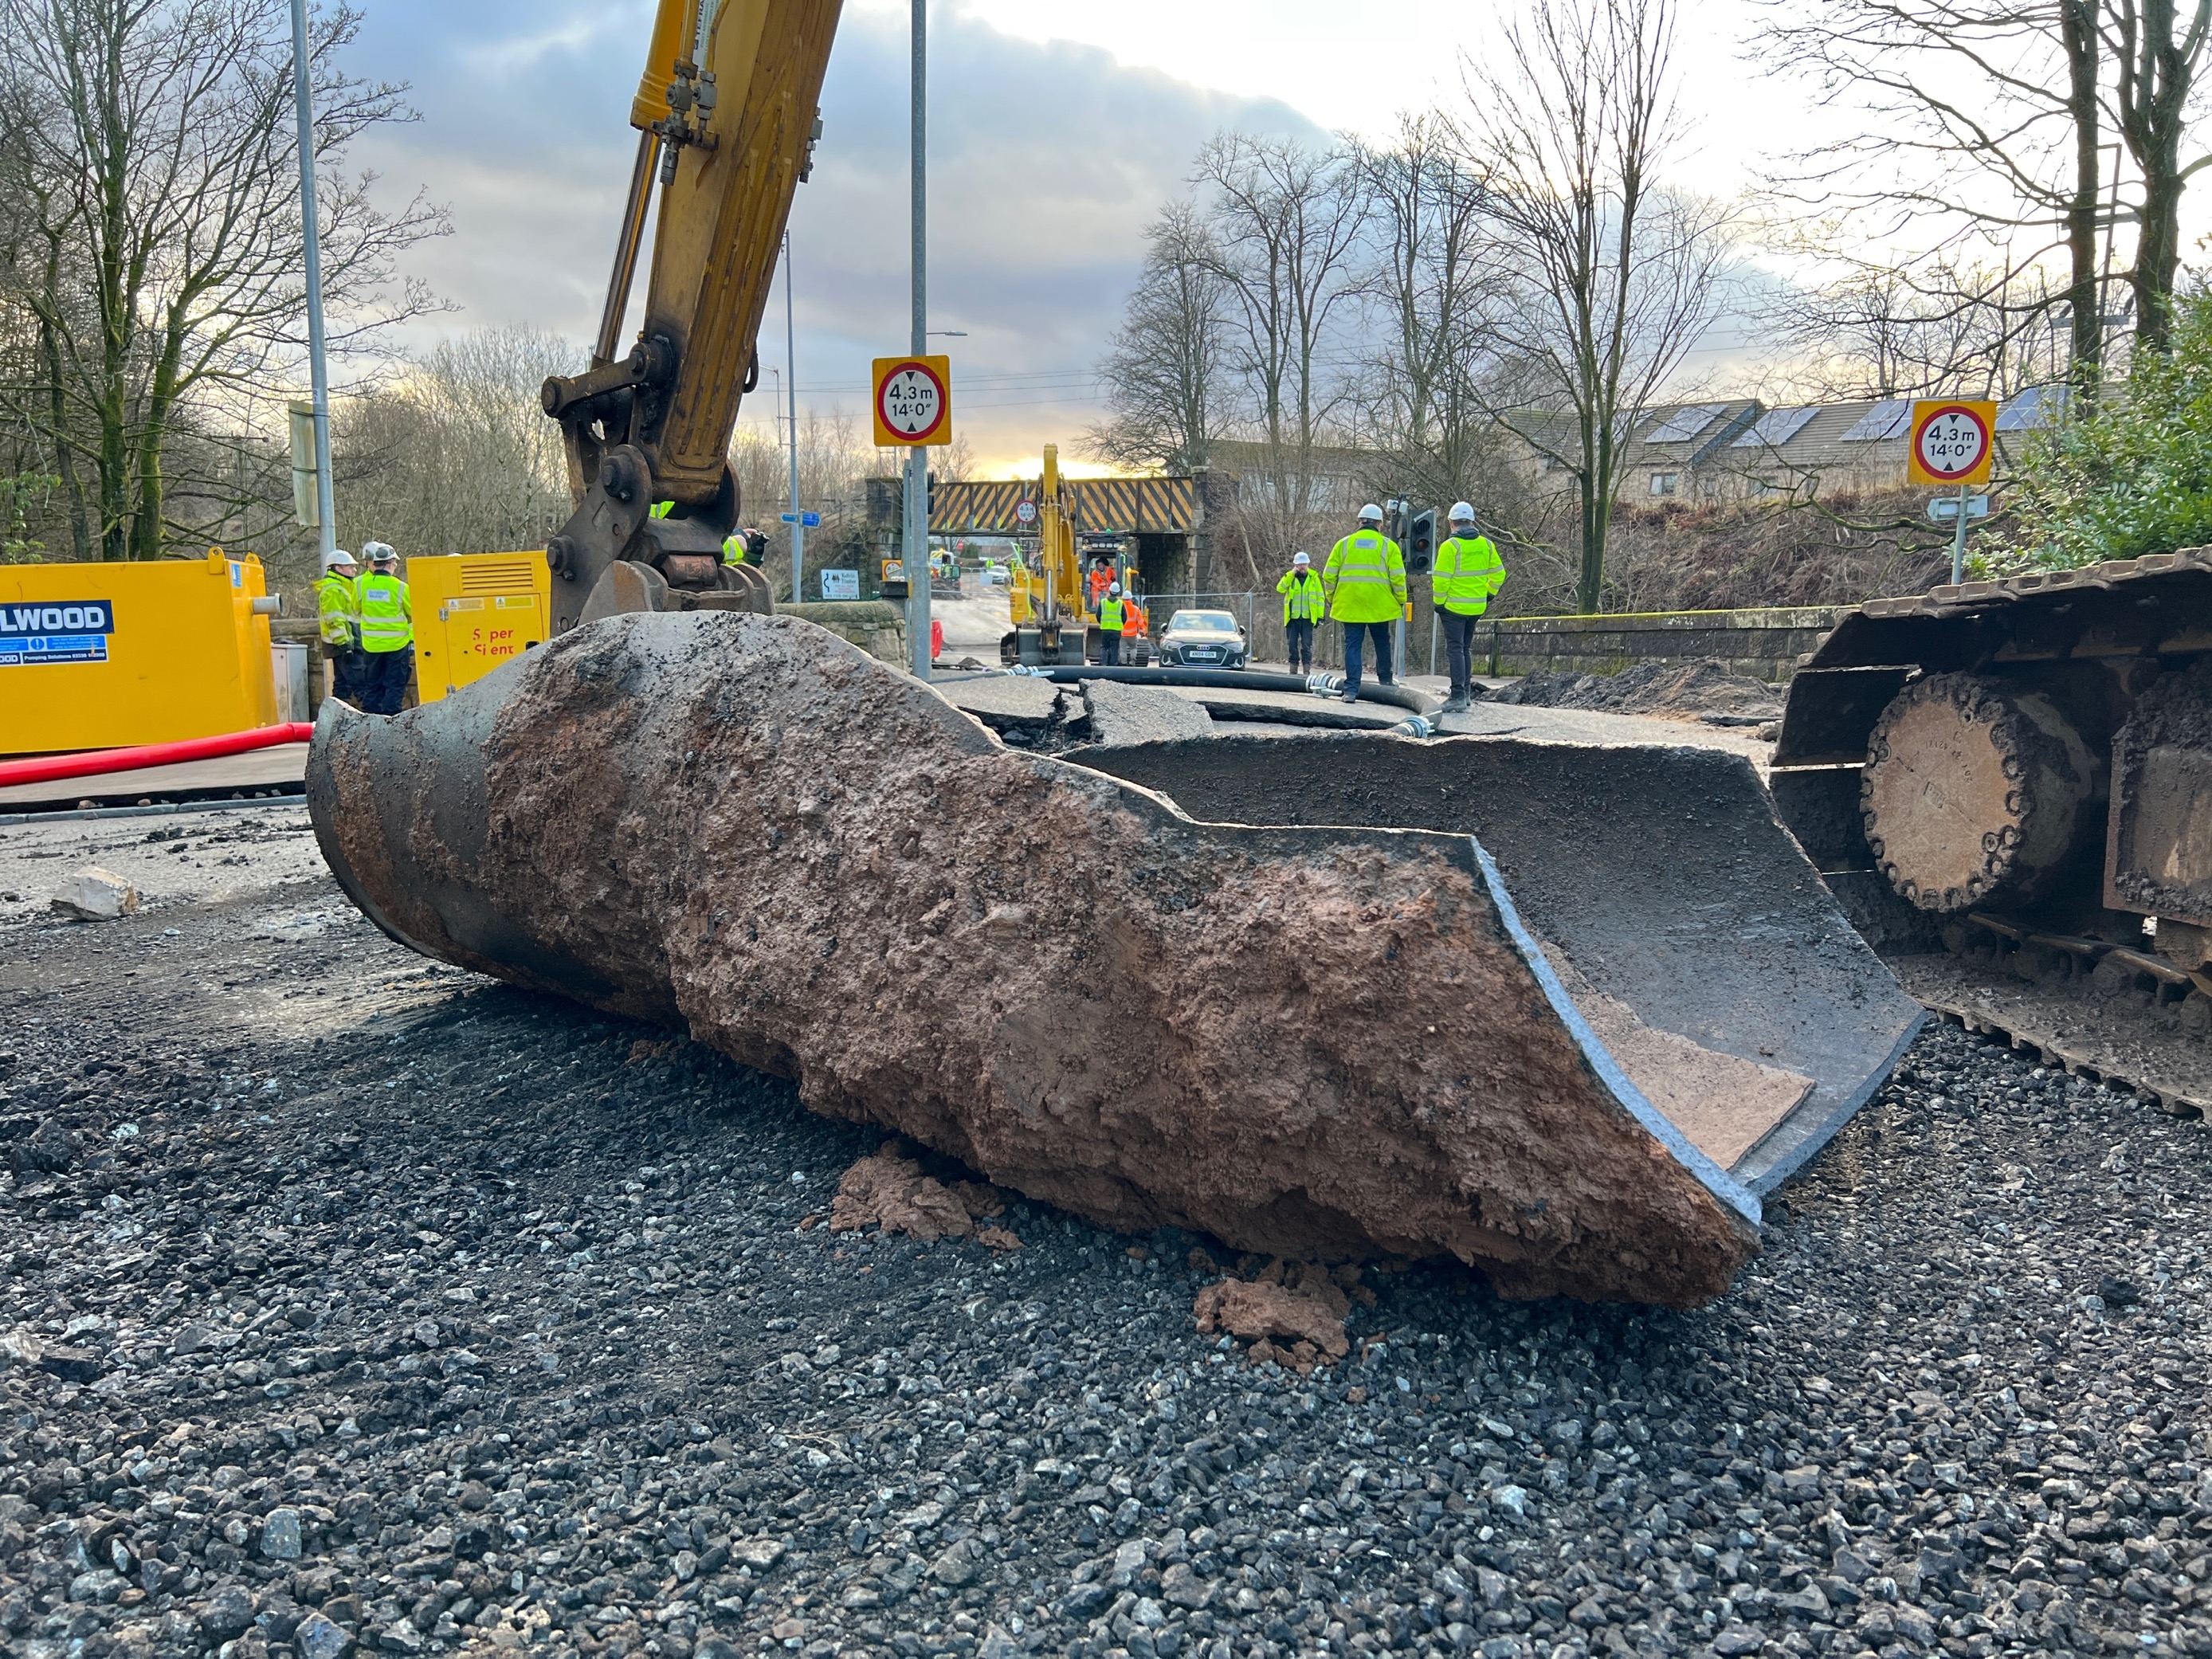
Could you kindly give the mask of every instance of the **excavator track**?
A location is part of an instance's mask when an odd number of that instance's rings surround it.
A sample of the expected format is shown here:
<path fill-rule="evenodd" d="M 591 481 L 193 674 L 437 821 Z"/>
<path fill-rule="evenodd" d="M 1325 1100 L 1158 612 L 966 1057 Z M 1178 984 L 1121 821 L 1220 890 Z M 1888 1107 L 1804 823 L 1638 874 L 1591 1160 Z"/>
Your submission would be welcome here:
<path fill-rule="evenodd" d="M 2038 1054 L 2054 1069 L 2123 1086 L 2178 1116 L 2201 1117 L 2212 1105 L 2212 981 L 2203 947 L 2212 915 L 2212 848 L 2202 822 L 2212 756 L 2206 678 L 2212 666 L 2212 547 L 2088 567 L 1939 587 L 1923 596 L 1874 599 L 1844 618 L 1794 678 L 1768 781 L 1779 810 L 1856 927 L 1935 1015 Z"/>

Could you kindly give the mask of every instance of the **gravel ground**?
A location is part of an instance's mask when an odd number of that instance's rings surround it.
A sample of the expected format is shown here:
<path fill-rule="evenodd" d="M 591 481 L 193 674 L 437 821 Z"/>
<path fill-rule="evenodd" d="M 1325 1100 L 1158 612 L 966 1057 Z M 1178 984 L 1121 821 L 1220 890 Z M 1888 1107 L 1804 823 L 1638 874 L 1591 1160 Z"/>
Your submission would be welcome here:
<path fill-rule="evenodd" d="M 819 1222 L 842 1170 L 877 1137 L 806 1116 L 789 1090 L 688 1043 L 423 964 L 374 934 L 301 857 L 301 814 L 288 807 L 211 825 L 178 818 L 0 830 L 0 885 L 24 894 L 81 856 L 164 860 L 165 889 L 138 917 L 64 926 L 18 899 L 0 917 L 0 1629 L 25 1659 L 510 1650 L 719 1659 L 735 1651 L 1143 1659 L 1333 1652 L 1984 1655 L 2037 1649 L 2212 1655 L 2205 1132 L 1942 1028 L 1776 1208 L 1769 1247 L 1730 1297 L 1698 1314 L 1501 1302 L 1459 1270 L 1369 1270 L 1351 1358 L 1306 1379 L 1255 1366 L 1192 1326 L 1205 1240 L 1116 1237 L 1022 1203 L 1003 1217 L 1022 1249 L 833 1234 Z"/>

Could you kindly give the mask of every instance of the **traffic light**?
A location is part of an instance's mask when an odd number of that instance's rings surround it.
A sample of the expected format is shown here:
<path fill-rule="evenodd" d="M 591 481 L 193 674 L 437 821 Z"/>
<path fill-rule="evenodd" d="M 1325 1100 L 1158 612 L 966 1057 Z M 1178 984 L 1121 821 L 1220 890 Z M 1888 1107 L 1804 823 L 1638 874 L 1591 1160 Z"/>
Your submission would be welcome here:
<path fill-rule="evenodd" d="M 1409 521 L 1406 545 L 1403 550 L 1406 567 L 1410 574 L 1427 573 L 1432 566 L 1436 546 L 1437 514 L 1434 509 L 1424 509 L 1413 515 Z"/>

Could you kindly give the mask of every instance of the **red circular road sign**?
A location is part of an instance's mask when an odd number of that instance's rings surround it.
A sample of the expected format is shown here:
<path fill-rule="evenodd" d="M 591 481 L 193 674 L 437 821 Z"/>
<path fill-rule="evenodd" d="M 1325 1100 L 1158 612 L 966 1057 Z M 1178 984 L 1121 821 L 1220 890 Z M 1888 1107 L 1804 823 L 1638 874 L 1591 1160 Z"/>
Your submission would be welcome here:
<path fill-rule="evenodd" d="M 1921 470 L 1937 483 L 1957 483 L 1976 478 L 1985 468 L 1993 447 L 1993 434 L 1984 411 L 1969 403 L 1943 404 L 1926 412 L 1916 425 L 1911 436 L 1913 455 Z"/>
<path fill-rule="evenodd" d="M 944 382 L 931 364 L 917 361 L 902 364 L 884 378 L 878 393 L 878 414 L 884 428 L 908 443 L 925 443 L 933 437 L 947 420 L 950 399 Z"/>

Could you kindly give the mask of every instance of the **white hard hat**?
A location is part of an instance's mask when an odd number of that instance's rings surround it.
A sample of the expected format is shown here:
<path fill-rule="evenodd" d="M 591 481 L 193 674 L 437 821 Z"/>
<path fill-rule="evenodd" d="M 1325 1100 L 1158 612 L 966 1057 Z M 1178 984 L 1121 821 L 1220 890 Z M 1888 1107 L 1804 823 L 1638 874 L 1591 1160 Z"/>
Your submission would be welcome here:
<path fill-rule="evenodd" d="M 1118 581 L 1110 583 L 1108 591 L 1109 595 L 1119 595 L 1122 591 L 1121 585 Z"/>
<path fill-rule="evenodd" d="M 334 549 L 325 555 L 322 562 L 322 568 L 326 571 L 341 565 L 356 563 L 353 554 L 343 549 Z"/>
<path fill-rule="evenodd" d="M 1455 523 L 1463 522 L 1473 523 L 1476 519 L 1472 505 L 1463 500 L 1454 504 L 1449 510 L 1449 520 Z"/>
<path fill-rule="evenodd" d="M 1310 562 L 1308 554 L 1304 551 L 1298 551 L 1294 554 L 1293 562 L 1294 566 L 1309 566 Z"/>
<path fill-rule="evenodd" d="M 1380 506 L 1370 502 L 1362 507 L 1358 515 L 1360 520 L 1381 522 L 1385 516 Z"/>
<path fill-rule="evenodd" d="M 390 544 L 374 540 L 363 543 L 362 550 L 363 557 L 370 562 L 396 559 L 398 556 Z"/>

